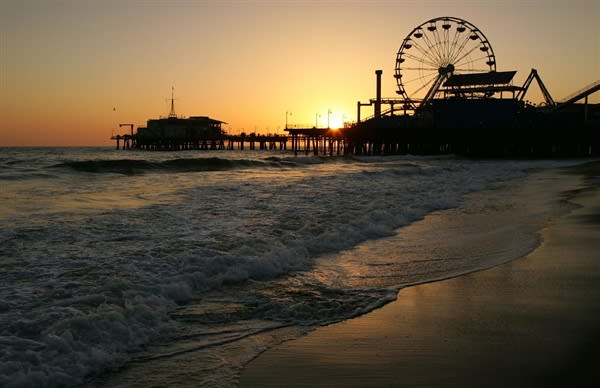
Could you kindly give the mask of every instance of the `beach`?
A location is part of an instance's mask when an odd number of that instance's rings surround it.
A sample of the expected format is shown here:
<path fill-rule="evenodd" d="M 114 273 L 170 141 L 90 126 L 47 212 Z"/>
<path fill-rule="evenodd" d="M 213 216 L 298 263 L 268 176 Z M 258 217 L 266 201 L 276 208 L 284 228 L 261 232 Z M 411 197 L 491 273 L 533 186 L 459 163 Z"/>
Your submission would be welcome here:
<path fill-rule="evenodd" d="M 441 281 L 406 287 L 399 292 L 397 300 L 360 317 L 316 329 L 308 335 L 270 349 L 249 363 L 240 375 L 240 387 L 296 386 L 421 387 L 511 387 L 595 385 L 595 369 L 600 357 L 600 193 L 598 187 L 599 163 L 589 163 L 582 166 L 569 168 L 565 174 L 580 174 L 586 178 L 586 185 L 576 189 L 565 187 L 565 200 L 577 206 L 567 214 L 552 220 L 540 231 L 541 242 L 538 248 L 524 257 L 489 269 Z"/>

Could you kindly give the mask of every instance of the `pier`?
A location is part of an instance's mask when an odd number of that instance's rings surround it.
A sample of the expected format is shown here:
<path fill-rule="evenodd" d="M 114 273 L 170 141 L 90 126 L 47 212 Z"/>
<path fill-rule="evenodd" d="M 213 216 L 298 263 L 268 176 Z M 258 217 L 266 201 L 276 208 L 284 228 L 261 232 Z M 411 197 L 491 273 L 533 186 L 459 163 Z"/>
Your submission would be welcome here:
<path fill-rule="evenodd" d="M 126 134 L 113 136 L 117 149 L 127 150 L 132 149 L 162 151 L 199 150 L 211 151 L 228 150 L 271 151 L 290 152 L 297 156 L 388 155 L 424 155 L 455 154 L 469 156 L 518 157 L 571 157 L 600 156 L 600 104 L 576 103 L 540 108 L 510 101 L 466 101 L 460 100 L 441 101 L 412 115 L 395 115 L 388 111 L 383 111 L 381 117 L 373 117 L 340 129 L 294 126 L 289 126 L 284 134 L 246 134 L 232 135 L 223 133 L 213 138 L 208 137 L 200 139 L 162 137 L 153 141 L 140 143 L 137 134 Z M 477 112 L 462 118 L 459 113 L 465 109 Z"/>
<path fill-rule="evenodd" d="M 113 136 L 117 149 L 168 150 L 270 150 L 291 151 L 295 155 L 319 155 L 323 156 L 412 154 L 419 155 L 454 154 L 481 157 L 575 157 L 600 156 L 600 104 L 589 103 L 589 97 L 600 90 L 600 81 L 596 81 L 557 101 L 551 95 L 537 70 L 533 68 L 523 85 L 515 85 L 513 79 L 517 71 L 499 71 L 496 67 L 496 57 L 490 42 L 480 29 L 463 19 L 452 17 L 442 17 L 429 20 L 414 28 L 404 39 L 396 56 L 396 65 L 393 76 L 396 81 L 398 97 L 381 97 L 383 70 L 375 70 L 375 97 L 365 102 L 358 101 L 356 122 L 337 129 L 303 125 L 288 125 L 286 116 L 285 134 L 227 134 L 220 127 L 225 122 L 204 116 L 177 117 L 172 96 L 169 117 L 148 120 L 146 127 L 138 127 L 134 134 L 133 124 L 119 124 L 130 128 L 130 133 Z M 544 99 L 543 103 L 534 105 L 525 98 L 533 83 L 538 84 Z M 440 37 L 451 32 L 455 38 L 454 43 Z M 363 119 L 363 108 L 372 108 L 372 115 Z M 480 55 L 471 58 L 473 51 Z"/>
<path fill-rule="evenodd" d="M 146 127 L 139 128 L 135 133 L 132 126 L 129 133 L 112 136 L 117 149 L 131 149 L 165 151 L 194 150 L 214 150 L 291 151 L 295 156 L 388 155 L 408 154 L 419 155 L 454 154 L 469 156 L 504 157 L 580 157 L 600 155 L 600 104 L 588 104 L 588 97 L 600 89 L 600 82 L 596 82 L 577 92 L 565 102 L 534 106 L 517 98 L 477 99 L 459 98 L 435 99 L 417 109 L 408 109 L 404 105 L 399 113 L 395 106 L 400 106 L 396 100 L 376 98 L 367 103 L 359 103 L 359 111 L 361 106 L 376 105 L 378 114 L 339 129 L 314 127 L 299 125 L 288 125 L 284 134 L 228 134 L 220 130 L 220 121 L 205 118 L 207 122 L 212 122 L 217 126 L 208 132 L 181 126 L 191 122 L 196 125 L 195 119 L 162 119 L 163 128 L 150 133 Z M 391 105 L 388 110 L 380 107 L 387 103 Z M 524 87 L 517 90 L 523 96 Z"/>

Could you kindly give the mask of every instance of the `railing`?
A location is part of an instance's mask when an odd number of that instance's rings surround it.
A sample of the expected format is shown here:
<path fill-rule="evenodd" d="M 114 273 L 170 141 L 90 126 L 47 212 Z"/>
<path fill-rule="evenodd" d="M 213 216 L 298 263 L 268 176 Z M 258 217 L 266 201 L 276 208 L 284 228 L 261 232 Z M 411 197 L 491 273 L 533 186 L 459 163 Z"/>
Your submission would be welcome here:
<path fill-rule="evenodd" d="M 382 111 L 380 115 L 380 116 L 393 115 L 394 112 L 403 111 L 413 111 L 413 108 L 409 108 L 402 105 L 403 106 L 394 105 L 394 106 Z M 376 117 L 374 114 L 361 119 L 361 123 L 375 118 Z M 411 101 L 415 101 L 417 100 L 413 100 Z"/>
<path fill-rule="evenodd" d="M 288 124 L 286 128 L 284 129 L 302 129 L 311 128 L 315 128 L 317 127 L 313 124 Z"/>
<path fill-rule="evenodd" d="M 393 113 L 396 109 L 392 109 L 391 107 L 383 111 L 381 111 L 380 116 L 385 116 L 385 115 Z M 376 117 L 376 115 L 374 114 L 361 119 L 361 122 L 364 122 L 372 119 Z"/>

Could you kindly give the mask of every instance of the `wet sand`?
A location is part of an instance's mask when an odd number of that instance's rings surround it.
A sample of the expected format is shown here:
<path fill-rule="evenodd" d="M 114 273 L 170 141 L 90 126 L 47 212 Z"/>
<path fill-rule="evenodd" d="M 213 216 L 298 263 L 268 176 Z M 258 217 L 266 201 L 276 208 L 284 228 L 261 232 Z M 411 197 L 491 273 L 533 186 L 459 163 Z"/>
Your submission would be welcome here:
<path fill-rule="evenodd" d="M 596 178 L 595 186 L 574 192 L 571 201 L 583 206 L 556 220 L 541 232 L 543 241 L 540 247 L 524 258 L 487 270 L 443 281 L 410 287 L 401 290 L 396 301 L 364 316 L 318 329 L 306 336 L 270 349 L 247 365 L 240 377 L 240 387 L 416 387 L 498 387 L 597 386 L 596 368 L 600 363 L 600 189 Z M 572 172 L 597 177 L 600 165 L 593 163 L 584 167 L 572 168 Z"/>

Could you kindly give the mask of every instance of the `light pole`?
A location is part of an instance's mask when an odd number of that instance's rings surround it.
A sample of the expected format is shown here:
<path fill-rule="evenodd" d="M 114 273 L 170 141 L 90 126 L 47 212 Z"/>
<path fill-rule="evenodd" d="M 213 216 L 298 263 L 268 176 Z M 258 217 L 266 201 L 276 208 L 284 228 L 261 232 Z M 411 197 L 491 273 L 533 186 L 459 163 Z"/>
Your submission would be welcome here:
<path fill-rule="evenodd" d="M 330 126 L 330 116 L 332 112 L 331 109 L 328 109 L 328 114 L 327 127 L 329 130 Z"/>
<path fill-rule="evenodd" d="M 316 113 L 315 118 L 315 128 L 318 128 L 318 119 L 320 116 L 320 114 Z"/>
<path fill-rule="evenodd" d="M 293 112 L 286 111 L 286 116 L 285 127 L 286 131 L 288 128 L 288 115 L 290 115 L 291 117 L 292 113 Z"/>

